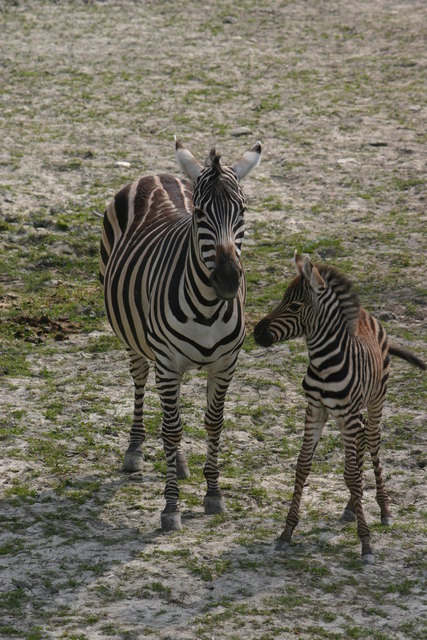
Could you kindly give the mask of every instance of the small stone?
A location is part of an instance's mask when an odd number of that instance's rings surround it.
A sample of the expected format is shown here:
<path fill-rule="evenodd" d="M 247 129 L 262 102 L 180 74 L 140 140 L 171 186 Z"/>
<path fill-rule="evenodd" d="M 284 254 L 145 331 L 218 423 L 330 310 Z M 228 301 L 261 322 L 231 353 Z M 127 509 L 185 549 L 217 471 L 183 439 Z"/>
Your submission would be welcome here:
<path fill-rule="evenodd" d="M 396 317 L 394 314 L 388 311 L 381 311 L 378 315 L 379 320 L 384 321 L 388 321 Z"/>
<path fill-rule="evenodd" d="M 354 158 L 348 157 L 350 158 L 345 158 L 339 159 L 338 158 L 337 163 L 343 166 L 350 164 L 354 164 L 358 165 L 359 164 L 357 160 Z"/>
<path fill-rule="evenodd" d="M 233 130 L 232 129 L 231 135 L 234 137 L 238 137 L 252 134 L 251 128 L 243 126 L 242 127 L 238 127 Z"/>
<path fill-rule="evenodd" d="M 114 166 L 119 167 L 127 168 L 131 167 L 131 163 L 126 161 L 116 161 Z"/>

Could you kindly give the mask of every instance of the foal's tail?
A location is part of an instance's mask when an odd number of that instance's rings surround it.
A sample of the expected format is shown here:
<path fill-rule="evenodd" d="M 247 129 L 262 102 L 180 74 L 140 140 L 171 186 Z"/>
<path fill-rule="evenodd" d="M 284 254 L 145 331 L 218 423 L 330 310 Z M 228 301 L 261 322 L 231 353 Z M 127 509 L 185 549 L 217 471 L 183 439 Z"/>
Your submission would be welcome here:
<path fill-rule="evenodd" d="M 390 344 L 389 349 L 390 354 L 398 357 L 407 361 L 412 365 L 417 367 L 422 370 L 426 370 L 426 364 L 417 357 L 416 355 L 409 351 L 397 346 L 393 344 Z"/>

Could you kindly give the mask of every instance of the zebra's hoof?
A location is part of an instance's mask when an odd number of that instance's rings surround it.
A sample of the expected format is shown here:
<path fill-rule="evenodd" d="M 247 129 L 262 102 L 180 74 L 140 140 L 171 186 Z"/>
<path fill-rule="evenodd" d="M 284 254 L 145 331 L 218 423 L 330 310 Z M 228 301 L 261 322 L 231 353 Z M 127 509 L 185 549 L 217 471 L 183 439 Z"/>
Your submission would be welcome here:
<path fill-rule="evenodd" d="M 385 526 L 391 526 L 393 523 L 393 518 L 390 516 L 385 516 L 381 518 L 381 524 Z"/>
<path fill-rule="evenodd" d="M 368 553 L 366 554 L 362 554 L 361 558 L 362 560 L 363 565 L 372 565 L 375 563 L 374 554 L 372 553 Z"/>
<path fill-rule="evenodd" d="M 205 495 L 203 502 L 204 510 L 205 515 L 213 515 L 221 513 L 226 510 L 225 498 L 221 495 Z"/>
<path fill-rule="evenodd" d="M 344 509 L 343 513 L 341 517 L 341 521 L 344 522 L 353 522 L 355 519 L 355 513 L 349 509 Z"/>
<path fill-rule="evenodd" d="M 184 455 L 178 451 L 176 459 L 176 467 L 177 479 L 184 480 L 182 479 L 187 479 L 191 476 L 187 461 Z"/>
<path fill-rule="evenodd" d="M 181 514 L 178 510 L 173 512 L 162 512 L 161 517 L 161 527 L 164 532 L 180 530 L 182 529 L 181 520 Z"/>
<path fill-rule="evenodd" d="M 282 552 L 287 552 L 290 548 L 290 542 L 279 538 L 276 543 L 275 546 L 275 551 Z"/>
<path fill-rule="evenodd" d="M 143 458 L 142 449 L 140 447 L 133 449 L 128 449 L 125 454 L 122 470 L 126 472 L 133 472 L 140 471 L 143 466 Z"/>

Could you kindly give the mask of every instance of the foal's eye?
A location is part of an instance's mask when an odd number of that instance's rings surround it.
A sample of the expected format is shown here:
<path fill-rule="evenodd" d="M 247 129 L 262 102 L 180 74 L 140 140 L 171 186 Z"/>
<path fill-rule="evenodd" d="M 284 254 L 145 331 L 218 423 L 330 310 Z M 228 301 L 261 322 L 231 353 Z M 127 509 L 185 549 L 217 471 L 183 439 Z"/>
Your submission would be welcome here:
<path fill-rule="evenodd" d="M 298 312 L 301 307 L 302 303 L 300 302 L 292 302 L 288 307 L 291 312 Z"/>

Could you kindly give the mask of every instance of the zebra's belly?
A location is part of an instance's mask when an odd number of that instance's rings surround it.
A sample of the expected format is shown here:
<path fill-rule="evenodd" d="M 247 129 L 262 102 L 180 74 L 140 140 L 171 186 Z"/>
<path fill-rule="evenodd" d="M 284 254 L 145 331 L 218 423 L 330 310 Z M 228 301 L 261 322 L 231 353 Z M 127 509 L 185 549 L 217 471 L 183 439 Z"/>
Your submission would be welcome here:
<path fill-rule="evenodd" d="M 315 382 L 307 376 L 303 381 L 303 387 L 307 397 L 316 405 L 323 405 L 333 417 L 338 418 L 345 414 L 348 414 L 349 410 L 353 413 L 358 414 L 366 407 L 368 403 L 363 390 L 358 386 L 344 386 L 340 388 L 335 384 L 330 384 L 317 381 Z"/>
<path fill-rule="evenodd" d="M 143 355 L 149 359 L 154 360 L 155 356 L 147 339 L 147 326 L 144 314 L 139 312 L 136 306 L 134 298 L 127 295 L 121 289 L 120 293 L 115 287 L 111 287 L 107 278 L 104 285 L 104 300 L 106 312 L 111 326 L 114 332 L 125 345 L 136 353 Z"/>

